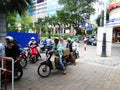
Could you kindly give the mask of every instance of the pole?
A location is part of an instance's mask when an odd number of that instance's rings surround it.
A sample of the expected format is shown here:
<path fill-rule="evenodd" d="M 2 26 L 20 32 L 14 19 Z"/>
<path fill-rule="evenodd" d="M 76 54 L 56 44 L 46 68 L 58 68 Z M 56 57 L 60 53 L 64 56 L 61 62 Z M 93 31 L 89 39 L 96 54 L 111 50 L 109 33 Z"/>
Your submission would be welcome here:
<path fill-rule="evenodd" d="M 86 42 L 87 44 L 86 37 L 86 32 L 87 34 L 86 29 L 85 27 L 84 39 L 84 54 L 86 57 Z"/>
<path fill-rule="evenodd" d="M 106 3 L 104 3 L 104 30 L 103 37 L 102 46 L 102 50 L 101 57 L 106 57 L 106 34 L 105 30 L 106 20 Z"/>

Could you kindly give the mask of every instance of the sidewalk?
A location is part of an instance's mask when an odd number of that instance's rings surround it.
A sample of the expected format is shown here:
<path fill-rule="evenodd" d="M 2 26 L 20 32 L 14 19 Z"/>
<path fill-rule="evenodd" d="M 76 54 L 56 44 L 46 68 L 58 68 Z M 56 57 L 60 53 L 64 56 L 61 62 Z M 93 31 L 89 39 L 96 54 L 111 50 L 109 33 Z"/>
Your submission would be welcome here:
<path fill-rule="evenodd" d="M 115 43 L 117 44 L 112 44 L 113 49 L 115 49 L 112 51 L 117 53 L 114 55 L 103 57 L 102 57 L 99 55 L 97 55 L 95 50 L 96 46 L 95 48 L 94 45 L 90 51 L 91 46 L 88 46 L 88 50 L 87 48 L 86 53 L 83 49 L 83 48 L 80 47 L 80 58 L 76 60 L 78 61 L 83 62 L 85 62 L 96 63 L 105 65 L 116 66 L 120 65 L 120 50 L 119 52 L 120 47 L 120 43 Z M 118 49 L 116 49 L 117 46 Z"/>

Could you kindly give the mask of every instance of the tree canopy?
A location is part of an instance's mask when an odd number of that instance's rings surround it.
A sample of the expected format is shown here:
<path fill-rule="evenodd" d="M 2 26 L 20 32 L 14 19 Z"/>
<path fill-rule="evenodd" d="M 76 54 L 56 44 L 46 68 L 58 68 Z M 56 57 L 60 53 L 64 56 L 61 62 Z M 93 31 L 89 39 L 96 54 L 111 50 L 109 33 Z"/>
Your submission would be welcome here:
<path fill-rule="evenodd" d="M 59 4 L 64 6 L 62 9 L 62 10 L 57 11 L 57 15 L 61 22 L 65 24 L 70 24 L 74 26 L 74 28 L 77 27 L 77 29 L 82 21 L 83 20 L 89 20 L 91 14 L 95 14 L 94 13 L 95 10 L 92 5 L 94 4 L 92 3 L 96 0 L 59 0 Z"/>
<path fill-rule="evenodd" d="M 30 0 L 0 0 L 0 12 L 5 13 L 9 12 L 12 13 L 17 13 L 21 15 L 24 14 L 24 13 L 28 8 L 29 7 L 32 5 L 32 1 Z"/>

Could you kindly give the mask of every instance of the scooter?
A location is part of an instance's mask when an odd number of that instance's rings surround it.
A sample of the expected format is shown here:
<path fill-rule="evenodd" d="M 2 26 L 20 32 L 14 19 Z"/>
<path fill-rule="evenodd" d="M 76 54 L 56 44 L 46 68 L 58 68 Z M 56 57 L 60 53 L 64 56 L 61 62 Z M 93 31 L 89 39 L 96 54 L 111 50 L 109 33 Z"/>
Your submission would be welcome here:
<path fill-rule="evenodd" d="M 30 59 L 31 63 L 36 63 L 34 62 L 38 61 L 39 52 L 37 48 L 37 45 L 36 44 L 32 44 L 30 47 Z"/>
<path fill-rule="evenodd" d="M 49 46 L 45 46 L 45 53 L 48 58 L 48 55 L 49 51 L 53 49 L 53 45 Z"/>
<path fill-rule="evenodd" d="M 21 53 L 18 60 L 19 60 L 20 64 L 22 67 L 23 68 L 25 68 L 26 67 L 28 62 L 27 59 L 26 52 L 22 52 L 24 53 Z"/>
<path fill-rule="evenodd" d="M 47 54 L 49 54 L 46 61 L 42 61 L 44 62 L 40 63 L 40 66 L 39 64 L 37 71 L 39 76 L 40 75 L 42 77 L 48 77 L 50 74 L 52 69 L 53 70 L 62 70 L 62 68 L 59 62 L 60 61 L 52 60 L 51 59 L 51 58 L 53 54 L 54 51 L 52 50 L 48 52 L 50 53 Z M 62 60 L 65 67 L 66 70 L 66 64 L 67 66 L 66 61 L 66 57 L 63 57 Z"/>
<path fill-rule="evenodd" d="M 20 66 L 19 60 L 15 60 L 14 63 L 14 80 L 19 80 L 23 75 L 23 70 L 21 64 Z M 6 73 L 8 74 L 6 74 L 8 79 L 11 80 L 12 80 L 12 72 L 11 74 L 12 68 L 12 63 L 13 62 L 9 61 L 6 63 L 6 67 L 7 71 L 10 71 Z M 0 72 L 2 73 L 1 76 L 2 82 L 3 80 L 5 77 L 4 77 L 6 72 L 2 71 Z"/>
<path fill-rule="evenodd" d="M 75 59 L 79 58 L 79 53 L 76 48 L 75 50 L 74 48 L 73 52 L 73 56 L 74 54 Z"/>

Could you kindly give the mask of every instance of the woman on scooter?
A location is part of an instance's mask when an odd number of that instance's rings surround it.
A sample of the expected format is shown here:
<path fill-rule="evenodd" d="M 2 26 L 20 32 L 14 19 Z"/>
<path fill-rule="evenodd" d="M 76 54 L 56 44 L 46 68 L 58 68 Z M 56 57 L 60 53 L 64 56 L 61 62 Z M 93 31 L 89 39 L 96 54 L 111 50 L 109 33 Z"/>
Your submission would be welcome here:
<path fill-rule="evenodd" d="M 62 54 L 63 46 L 62 45 L 63 41 L 61 40 L 59 44 L 59 40 L 60 39 L 56 38 L 54 40 L 54 48 L 53 46 L 55 58 L 55 62 L 59 62 L 62 67 L 63 73 L 64 76 L 66 74 L 65 69 L 65 67 L 62 61 Z"/>
<path fill-rule="evenodd" d="M 73 54 L 72 43 L 70 38 L 67 39 L 68 42 L 66 48 L 69 48 L 70 52 L 70 56 L 72 59 L 75 66 L 76 64 L 75 58 Z"/>

